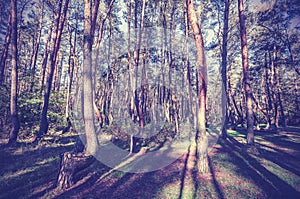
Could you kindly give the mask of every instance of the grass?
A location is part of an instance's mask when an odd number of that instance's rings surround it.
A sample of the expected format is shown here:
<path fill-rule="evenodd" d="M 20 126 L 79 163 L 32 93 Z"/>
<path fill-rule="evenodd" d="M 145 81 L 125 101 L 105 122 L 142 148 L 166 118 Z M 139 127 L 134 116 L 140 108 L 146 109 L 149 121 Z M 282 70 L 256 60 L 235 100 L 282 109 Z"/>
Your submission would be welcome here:
<path fill-rule="evenodd" d="M 300 129 L 290 127 L 273 131 L 257 131 L 255 136 L 257 153 L 252 153 L 245 144 L 245 131 L 241 129 L 228 131 L 229 138 L 218 142 L 210 152 L 209 159 L 210 172 L 206 174 L 200 174 L 188 167 L 187 163 L 196 157 L 184 155 L 172 164 L 162 169 L 153 172 L 136 174 L 114 171 L 97 161 L 77 174 L 75 180 L 75 185 L 68 190 L 62 191 L 55 188 L 56 179 L 59 171 L 60 156 L 63 152 L 72 150 L 74 142 L 71 135 L 58 138 L 52 143 L 46 140 L 46 144 L 40 145 L 21 144 L 11 147 L 0 147 L 0 198 L 158 198 L 183 198 L 187 199 L 198 198 L 298 198 L 300 194 L 300 150 L 299 146 L 300 140 Z"/>

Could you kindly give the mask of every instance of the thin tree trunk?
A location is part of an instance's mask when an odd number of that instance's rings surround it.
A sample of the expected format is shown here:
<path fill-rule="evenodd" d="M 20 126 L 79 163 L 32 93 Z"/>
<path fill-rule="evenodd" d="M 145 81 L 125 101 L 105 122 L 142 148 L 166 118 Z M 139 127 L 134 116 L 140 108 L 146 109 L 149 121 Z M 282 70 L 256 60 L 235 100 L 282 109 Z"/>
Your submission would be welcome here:
<path fill-rule="evenodd" d="M 93 103 L 93 107 L 96 114 L 98 118 L 98 121 L 101 121 L 101 114 L 96 104 L 96 97 L 95 93 L 96 87 L 96 71 L 98 60 L 98 55 L 96 56 L 93 61 L 93 55 L 91 60 L 92 68 L 92 89 Z M 96 22 L 98 14 L 100 2 L 101 1 L 97 0 L 94 3 L 93 7 L 92 5 L 91 20 L 91 27 L 90 31 L 91 39 L 91 45 L 93 45 L 94 41 L 94 37 L 96 26 Z M 99 46 L 97 49 L 99 50 Z"/>
<path fill-rule="evenodd" d="M 254 103 L 255 104 L 257 109 L 266 117 L 267 122 L 271 121 L 270 120 L 270 116 L 268 114 L 268 112 L 267 112 L 261 107 L 259 103 L 256 99 L 252 93 L 252 99 Z M 268 128 L 269 124 L 269 122 L 267 125 Z"/>
<path fill-rule="evenodd" d="M 204 50 L 204 46 L 202 34 L 197 18 L 196 13 L 194 6 L 193 0 L 187 0 L 188 15 L 190 24 L 192 28 L 196 45 L 197 55 L 196 76 L 198 80 L 196 87 L 198 97 L 199 109 L 197 115 L 197 126 L 196 141 L 197 145 L 198 165 L 198 171 L 201 173 L 208 173 L 208 154 L 207 150 L 208 142 L 206 132 L 206 106 L 207 84 L 207 69 Z"/>
<path fill-rule="evenodd" d="M 1 55 L 0 60 L 0 86 L 4 83 L 5 77 L 6 60 L 8 55 L 9 47 L 11 40 L 11 33 L 12 29 L 11 24 L 11 16 L 9 16 L 8 23 L 8 25 L 5 38 L 4 44 Z"/>
<path fill-rule="evenodd" d="M 228 118 L 227 103 L 228 99 L 227 88 L 227 74 L 226 70 L 227 66 L 227 48 L 228 30 L 229 12 L 230 4 L 230 0 L 225 0 L 225 5 L 223 25 L 223 34 L 222 41 L 223 39 L 222 48 L 222 61 L 221 65 L 222 81 L 223 82 L 222 87 L 223 85 L 222 92 L 222 114 L 224 118 L 224 123 L 222 129 L 222 135 L 223 139 L 226 139 L 227 135 L 227 128 Z"/>
<path fill-rule="evenodd" d="M 103 35 L 105 22 L 107 19 L 111 11 L 111 9 L 115 0 L 111 0 L 105 16 L 102 20 L 99 27 L 97 39 L 95 47 L 95 59 L 91 61 L 93 61 L 93 72 L 95 75 L 96 68 L 98 63 L 99 51 L 99 50 Z M 102 128 L 104 120 L 101 113 L 96 103 L 96 94 L 95 92 L 96 88 L 94 88 L 93 91 L 94 104 L 93 105 L 100 125 Z M 96 14 L 98 13 L 99 3 L 96 2 L 95 6 L 94 4 L 93 12 L 92 23 L 96 24 L 96 18 L 97 20 Z M 95 28 L 96 26 L 94 25 L 91 31 L 94 36 Z M 94 75 L 93 74 L 94 80 L 93 78 L 94 82 L 93 84 L 96 86 L 96 79 Z M 100 105 L 102 108 L 104 104 L 101 102 L 105 102 L 102 100 L 100 100 Z M 105 92 L 104 90 L 103 93 Z"/>
<path fill-rule="evenodd" d="M 192 119 L 191 124 L 195 124 L 195 109 L 193 101 L 193 96 L 192 79 L 192 70 L 190 65 L 189 54 L 189 48 L 190 47 L 186 46 L 186 60 L 185 64 L 187 68 L 187 79 L 189 98 L 189 110 L 191 113 L 191 117 Z M 189 32 L 189 24 L 188 17 L 187 0 L 184 5 L 185 7 L 185 13 L 184 17 L 185 25 L 185 41 L 188 46 Z"/>
<path fill-rule="evenodd" d="M 138 92 L 138 88 L 136 86 L 136 96 L 135 94 L 136 100 L 136 107 L 139 119 L 139 124 L 141 128 L 144 128 L 145 123 L 143 115 L 143 108 L 142 108 L 144 101 L 143 103 L 144 88 L 143 81 L 144 83 L 143 75 L 142 75 L 141 79 L 141 84 L 140 88 L 141 90 L 142 91 Z M 146 2 L 146 0 L 143 0 L 142 3 L 142 7 L 141 14 L 139 31 L 138 38 L 138 52 L 136 55 L 135 61 L 136 77 L 136 82 L 138 79 L 138 69 L 140 57 L 140 51 L 141 45 L 143 32 L 144 30 L 144 17 Z M 144 65 L 142 67 L 142 72 L 143 74 Z"/>
<path fill-rule="evenodd" d="M 97 41 L 96 42 L 96 46 L 95 58 L 93 61 L 93 69 L 92 67 L 93 75 L 93 81 L 94 79 L 93 85 L 96 86 L 96 81 L 95 72 L 97 67 L 99 54 L 99 50 L 103 35 L 104 27 L 105 22 L 107 18 L 114 0 L 112 0 L 109 7 L 106 15 L 102 21 L 99 28 L 98 33 Z M 96 88 L 93 88 L 93 106 L 97 116 L 99 123 L 102 128 L 103 124 L 103 119 L 100 111 L 96 103 L 96 92 L 95 94 Z M 97 15 L 99 6 L 99 3 L 96 2 L 94 6 L 93 12 L 92 15 L 93 15 L 92 20 L 92 24 L 95 24 L 92 28 L 92 32 L 93 42 L 94 40 L 94 35 Z"/>
<path fill-rule="evenodd" d="M 41 137 L 42 135 L 47 133 L 48 129 L 48 124 L 47 115 L 52 84 L 55 67 L 58 53 L 61 41 L 62 32 L 64 27 L 64 23 L 66 19 L 67 12 L 69 3 L 69 0 L 66 0 L 63 9 L 63 13 L 61 13 L 62 6 L 63 0 L 60 0 L 58 5 L 59 9 L 56 20 L 56 25 L 54 33 L 53 42 L 52 48 L 51 49 L 49 69 L 49 73 L 47 79 L 46 85 L 46 89 L 44 95 L 44 99 L 42 111 L 41 115 L 40 126 L 38 134 L 38 137 Z"/>
<path fill-rule="evenodd" d="M 282 122 L 281 123 L 283 127 L 286 127 L 286 119 L 284 111 L 284 101 L 281 99 L 283 98 L 282 93 L 281 84 L 279 76 L 280 75 L 280 71 L 278 72 L 277 70 L 277 83 L 276 83 L 278 88 L 276 89 L 278 89 L 277 96 L 280 109 L 281 119 Z"/>
<path fill-rule="evenodd" d="M 57 61 L 55 66 L 55 70 L 54 81 L 53 91 L 59 92 L 60 88 L 61 81 L 62 69 L 64 59 L 62 55 L 61 56 L 61 52 L 59 52 L 57 56 L 58 56 L 58 59 L 56 60 L 60 60 L 59 62 Z"/>
<path fill-rule="evenodd" d="M 138 24 L 137 13 L 138 7 L 137 0 L 135 2 L 135 8 L 134 12 L 135 18 L 134 20 L 135 24 L 135 45 L 136 43 L 134 54 L 134 60 L 135 82 L 132 91 L 133 93 L 131 103 L 134 103 L 137 114 L 139 118 L 139 124 L 140 128 L 143 128 L 145 124 L 144 123 L 142 108 L 140 104 L 139 94 L 137 86 L 138 78 L 138 69 L 140 57 L 140 50 L 142 33 L 143 29 L 144 19 L 144 13 L 146 4 L 145 0 L 142 1 L 142 11 L 140 21 L 140 25 L 138 28 Z M 134 152 L 136 139 L 133 135 L 131 135 L 130 154 Z M 143 89 L 142 87 L 141 85 L 141 89 Z M 133 105 L 134 104 L 130 105 L 133 106 Z"/>
<path fill-rule="evenodd" d="M 272 99 L 270 89 L 269 70 L 267 57 L 267 53 L 265 53 L 265 87 L 264 85 L 265 89 L 266 96 L 265 101 L 266 106 L 267 120 L 267 125 L 265 129 L 269 129 L 271 126 L 271 117 L 270 112 L 272 108 Z"/>
<path fill-rule="evenodd" d="M 228 74 L 227 82 L 228 80 L 227 84 L 228 88 L 227 90 L 228 92 L 228 96 L 232 97 L 231 98 L 232 103 L 233 107 L 232 108 L 232 112 L 233 110 L 236 114 L 233 115 L 237 115 L 237 118 L 232 115 L 233 116 L 232 125 L 234 130 L 239 123 L 243 123 L 243 115 L 239 109 L 235 98 L 232 90 L 231 83 L 231 73 L 230 71 L 231 71 L 230 67 L 228 71 L 229 72 L 230 72 L 229 76 Z M 227 99 L 230 100 L 229 98 Z"/>
<path fill-rule="evenodd" d="M 247 39 L 246 32 L 246 28 L 244 11 L 244 7 L 243 0 L 238 0 L 238 8 L 240 28 L 241 48 L 242 57 L 243 73 L 243 81 L 245 93 L 246 101 L 246 108 L 247 128 L 247 144 L 249 145 L 253 145 L 254 143 L 254 131 L 253 127 L 254 123 L 253 119 L 252 98 L 252 94 L 251 90 L 249 73 L 248 54 Z"/>
<path fill-rule="evenodd" d="M 17 138 L 20 126 L 19 122 L 18 113 L 18 96 L 17 92 L 18 84 L 18 67 L 17 63 L 18 57 L 17 34 L 17 4 L 16 0 L 11 0 L 11 25 L 12 29 L 11 36 L 12 41 L 11 42 L 11 48 L 12 56 L 11 63 L 12 67 L 11 76 L 11 87 L 10 108 L 11 118 L 12 124 L 12 128 L 10 132 L 9 139 L 9 144 L 17 142 Z"/>
<path fill-rule="evenodd" d="M 70 37 L 69 42 L 70 48 L 68 66 L 68 76 L 67 81 L 68 79 L 67 86 L 67 94 L 65 112 L 65 117 L 67 122 L 67 126 L 64 128 L 63 133 L 67 132 L 70 129 L 71 125 L 70 116 L 69 114 L 71 94 L 73 80 L 75 64 L 75 58 L 76 48 L 77 36 L 76 32 L 77 28 L 77 24 L 76 22 L 76 27 L 74 31 L 74 39 L 72 44 L 72 32 L 70 32 Z M 77 19 L 76 20 L 77 22 Z"/>
<path fill-rule="evenodd" d="M 287 39 L 287 44 L 290 56 L 290 60 L 291 60 L 292 67 L 294 70 L 293 80 L 294 86 L 294 92 L 296 108 L 296 113 L 298 113 L 300 109 L 299 97 L 298 93 L 297 78 L 297 71 L 294 59 L 294 55 L 293 54 L 291 45 L 289 37 L 287 30 L 288 31 L 287 29 L 285 30 Z"/>
<path fill-rule="evenodd" d="M 130 46 L 131 40 L 131 13 L 132 15 L 131 8 L 131 0 L 127 0 L 126 2 L 127 6 L 127 26 L 128 36 L 127 45 L 128 57 L 127 62 L 128 82 L 128 86 L 127 90 L 128 94 L 128 101 L 130 104 L 130 110 L 131 122 L 134 122 L 135 119 L 134 114 L 134 106 L 133 97 L 132 84 L 133 80 L 132 79 L 132 75 L 130 71 L 131 69 L 131 59 L 130 50 L 131 44 Z M 130 138 L 130 145 L 129 154 L 131 154 L 134 152 L 135 144 L 135 139 L 133 135 L 131 135 Z"/>
<path fill-rule="evenodd" d="M 30 92 L 33 92 L 33 88 L 35 84 L 35 79 L 36 73 L 35 75 L 36 69 L 37 59 L 39 52 L 40 43 L 41 39 L 43 24 L 43 20 L 44 16 L 43 11 L 44 13 L 44 2 L 42 2 L 42 6 L 41 11 L 39 23 L 39 29 L 38 33 L 36 46 L 34 51 L 32 64 L 31 81 L 30 88 Z"/>
<path fill-rule="evenodd" d="M 41 96 L 44 89 L 44 85 L 46 70 L 47 65 L 48 61 L 49 54 L 48 50 L 50 47 L 50 43 L 52 35 L 52 28 L 53 24 L 51 24 L 49 30 L 48 28 L 47 40 L 46 40 L 44 52 L 42 64 L 40 76 L 40 94 Z"/>
<path fill-rule="evenodd" d="M 275 62 L 277 58 L 277 52 L 275 44 L 274 45 L 273 49 L 273 53 L 272 56 L 270 51 L 269 55 L 271 64 L 271 76 L 270 80 L 272 93 L 271 95 L 272 97 L 273 107 L 273 111 L 274 117 L 273 115 L 275 128 L 279 128 L 279 115 L 278 104 L 278 100 L 277 96 L 278 90 L 276 69 Z"/>
<path fill-rule="evenodd" d="M 54 91 L 52 92 L 57 91 L 57 89 L 59 78 L 59 71 L 60 65 L 59 61 L 57 61 L 55 65 L 54 73 L 53 82 L 52 91 Z M 62 59 L 61 54 L 61 52 L 59 51 L 57 56 L 57 60 L 60 60 Z"/>

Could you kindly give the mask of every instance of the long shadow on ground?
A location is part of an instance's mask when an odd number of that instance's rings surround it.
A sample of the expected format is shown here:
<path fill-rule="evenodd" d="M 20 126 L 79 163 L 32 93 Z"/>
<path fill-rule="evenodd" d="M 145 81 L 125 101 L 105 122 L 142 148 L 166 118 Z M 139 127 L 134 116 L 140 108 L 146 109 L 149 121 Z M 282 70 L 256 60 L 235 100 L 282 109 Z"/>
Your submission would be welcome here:
<path fill-rule="evenodd" d="M 60 154 L 66 151 L 72 150 L 73 146 L 52 146 L 16 153 L 21 148 L 6 148 L 0 150 L 0 156 L 1 160 L 6 160 L 0 162 L 1 169 L 0 186 L 0 198 L 99 198 L 183 198 L 199 198 L 203 196 L 214 198 L 220 198 L 235 197 L 235 193 L 231 193 L 230 187 L 239 186 L 226 181 L 227 176 L 233 175 L 233 179 L 250 180 L 241 188 L 237 188 L 238 191 L 237 196 L 269 198 L 298 198 L 300 194 L 296 189 L 295 184 L 292 186 L 287 179 L 283 179 L 280 175 L 270 168 L 278 168 L 289 173 L 293 176 L 299 176 L 300 172 L 298 165 L 299 161 L 299 149 L 295 146 L 299 140 L 286 137 L 284 133 L 272 132 L 260 132 L 256 136 L 259 140 L 256 145 L 260 154 L 256 154 L 248 151 L 244 144 L 239 141 L 241 134 L 236 137 L 230 137 L 226 140 L 220 140 L 218 147 L 215 145 L 215 153 L 209 157 L 209 163 L 210 173 L 207 175 L 201 175 L 195 171 L 197 169 L 191 167 L 190 161 L 195 161 L 194 155 L 189 153 L 185 154 L 178 160 L 172 164 L 162 169 L 152 172 L 135 174 L 112 170 L 99 162 L 95 161 L 88 167 L 84 169 L 75 175 L 75 185 L 68 190 L 60 191 L 55 188 L 56 179 L 59 171 Z M 244 190 L 248 184 L 252 186 L 251 194 L 243 193 L 250 190 Z M 260 193 L 253 192 L 253 187 L 258 187 Z M 290 136 L 296 136 L 298 132 L 295 133 Z"/>
<path fill-rule="evenodd" d="M 267 198 L 298 198 L 300 193 L 291 186 L 281 179 L 278 176 L 271 172 L 263 166 L 254 158 L 249 153 L 245 151 L 243 144 L 239 143 L 236 139 L 232 137 L 227 137 L 229 138 L 225 142 L 221 142 L 222 147 L 229 147 L 234 150 L 228 150 L 230 154 L 234 160 L 234 164 L 239 167 L 238 173 L 244 177 L 252 179 L 258 186 L 262 188 L 265 193 L 267 194 Z"/>

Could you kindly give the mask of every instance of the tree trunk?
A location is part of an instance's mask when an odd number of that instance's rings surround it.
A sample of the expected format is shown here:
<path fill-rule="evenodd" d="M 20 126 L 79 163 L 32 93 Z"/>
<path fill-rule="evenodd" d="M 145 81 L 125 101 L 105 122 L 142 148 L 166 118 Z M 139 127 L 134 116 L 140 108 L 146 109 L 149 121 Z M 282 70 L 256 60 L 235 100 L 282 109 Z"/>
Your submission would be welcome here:
<path fill-rule="evenodd" d="M 197 55 L 196 76 L 198 80 L 196 87 L 198 99 L 199 106 L 199 110 L 197 112 L 197 130 L 196 141 L 197 145 L 198 165 L 198 171 L 201 173 L 208 173 L 208 157 L 207 146 L 208 142 L 206 132 L 206 105 L 207 83 L 207 69 L 204 50 L 204 46 L 202 34 L 200 27 L 197 20 L 196 12 L 194 6 L 193 0 L 187 0 L 188 15 L 190 24 L 192 28 L 196 45 Z"/>
<path fill-rule="evenodd" d="M 187 82 L 188 86 L 189 100 L 189 111 L 191 112 L 191 116 L 193 119 L 194 120 L 190 122 L 194 124 L 195 120 L 194 122 L 195 116 L 195 112 L 193 100 L 193 96 L 192 79 L 192 73 L 190 65 L 189 54 L 188 46 L 187 45 L 186 52 L 186 60 L 185 64 L 187 68 Z M 184 10 L 185 14 L 184 18 L 185 22 L 185 41 L 188 45 L 189 33 L 189 29 L 188 14 L 187 3 L 186 1 L 184 6 L 185 6 Z"/>
<path fill-rule="evenodd" d="M 5 38 L 4 44 L 0 59 L 0 86 L 4 83 L 5 77 L 5 72 L 6 60 L 8 55 L 9 47 L 11 40 L 11 33 L 12 29 L 11 24 L 11 16 L 9 16 L 8 25 Z"/>
<path fill-rule="evenodd" d="M 239 123 L 243 123 L 243 116 L 241 112 L 238 107 L 237 103 L 232 90 L 231 83 L 231 67 L 229 67 L 228 72 L 229 74 L 227 80 L 227 84 L 228 90 L 227 88 L 228 94 L 228 96 L 232 97 L 227 99 L 230 100 L 231 98 L 232 104 L 231 102 L 232 107 L 231 108 L 232 114 L 231 118 L 232 118 L 231 126 L 232 126 L 231 128 L 235 129 L 236 127 Z"/>
<path fill-rule="evenodd" d="M 51 24 L 49 29 L 48 30 L 47 39 L 45 44 L 45 48 L 43 58 L 40 76 L 40 94 L 41 96 L 44 89 L 44 83 L 45 79 L 46 69 L 47 64 L 49 55 L 48 49 L 50 48 L 50 43 L 52 35 L 52 28 L 53 24 Z"/>
<path fill-rule="evenodd" d="M 227 128 L 228 118 L 227 103 L 228 99 L 227 88 L 227 63 L 227 49 L 228 29 L 229 10 L 230 6 L 230 0 L 225 0 L 225 6 L 223 24 L 223 33 L 222 42 L 223 40 L 222 47 L 222 61 L 221 65 L 222 81 L 223 82 L 222 87 L 223 85 L 222 94 L 222 114 L 224 118 L 224 123 L 222 129 L 222 135 L 223 139 L 226 139 L 227 135 Z"/>
<path fill-rule="evenodd" d="M 286 117 L 284 111 L 284 100 L 283 100 L 281 84 L 279 75 L 281 74 L 280 71 L 277 71 L 277 85 L 278 89 L 277 96 L 280 109 L 281 119 L 281 123 L 283 127 L 286 127 L 287 123 L 286 125 Z"/>
<path fill-rule="evenodd" d="M 252 93 L 252 99 L 254 103 L 255 104 L 257 109 L 265 116 L 268 123 L 266 129 L 269 129 L 267 128 L 270 124 L 269 125 L 270 117 L 271 116 L 269 116 L 267 111 L 266 111 L 261 107 L 259 103 L 256 99 Z"/>
<path fill-rule="evenodd" d="M 270 112 L 272 108 L 272 99 L 270 89 L 269 70 L 267 57 L 267 53 L 265 53 L 265 84 L 264 86 L 266 95 L 265 102 L 266 106 L 267 120 L 267 125 L 265 129 L 269 129 L 271 126 L 271 117 Z"/>
<path fill-rule="evenodd" d="M 131 30 L 131 13 L 132 15 L 131 8 L 131 1 L 129 0 L 126 1 L 127 9 L 127 30 L 128 32 L 127 49 L 128 56 L 127 63 L 128 83 L 127 93 L 128 99 L 128 103 L 130 104 L 129 113 L 131 117 L 131 122 L 134 122 L 135 119 L 134 114 L 134 110 L 133 93 L 132 84 L 133 80 L 132 79 L 132 75 L 130 71 L 131 69 L 131 57 L 130 53 L 131 49 L 130 50 L 131 44 Z M 132 134 L 130 137 L 130 143 L 129 154 L 132 154 L 134 151 L 136 143 L 134 142 L 136 141 L 134 136 Z"/>
<path fill-rule="evenodd" d="M 42 2 L 42 6 L 41 11 L 39 23 L 39 28 L 37 37 L 37 41 L 33 55 L 32 65 L 31 69 L 32 67 L 31 77 L 30 92 L 33 92 L 33 88 L 35 84 L 35 79 L 36 73 L 35 75 L 36 69 L 37 59 L 38 57 L 40 44 L 42 32 L 43 27 L 43 23 L 44 13 L 43 15 L 44 9 L 44 2 Z"/>
<path fill-rule="evenodd" d="M 54 82 L 53 91 L 59 92 L 60 90 L 61 79 L 62 73 L 62 68 L 64 59 L 60 52 L 59 51 L 58 58 L 60 58 L 60 62 L 56 62 L 55 71 Z"/>
<path fill-rule="evenodd" d="M 12 41 L 11 42 L 11 46 L 12 58 L 11 63 L 12 67 L 11 76 L 11 92 L 10 103 L 10 107 L 12 126 L 9 137 L 9 143 L 15 143 L 17 140 L 17 138 L 20 126 L 19 122 L 18 113 L 18 96 L 17 92 L 18 84 L 18 67 L 17 62 L 18 58 L 17 33 L 17 4 L 16 0 L 11 0 L 11 25 L 12 29 L 11 36 Z"/>
<path fill-rule="evenodd" d="M 297 84 L 297 72 L 296 65 L 294 59 L 294 55 L 293 55 L 291 43 L 289 37 L 288 30 L 286 29 L 285 31 L 287 39 L 287 43 L 288 49 L 290 55 L 290 59 L 292 66 L 292 67 L 294 70 L 293 80 L 294 86 L 294 92 L 296 108 L 296 113 L 298 113 L 300 109 L 300 105 L 299 101 L 298 97 L 299 99 Z"/>
<path fill-rule="evenodd" d="M 69 0 L 66 0 L 64 5 L 63 12 L 64 13 L 61 13 L 62 5 L 63 0 L 59 0 L 59 10 L 57 14 L 55 31 L 54 32 L 53 42 L 51 50 L 50 58 L 49 73 L 47 78 L 46 87 L 44 95 L 44 100 L 43 105 L 40 122 L 40 126 L 38 134 L 38 138 L 47 133 L 48 129 L 48 124 L 47 115 L 52 84 L 55 67 L 58 53 L 61 41 L 61 38 L 67 13 L 69 2 Z"/>
<path fill-rule="evenodd" d="M 83 81 L 83 109 L 84 119 L 86 138 L 86 153 L 93 155 L 97 152 L 98 146 L 98 142 L 95 129 L 94 118 L 93 96 L 92 73 L 92 50 L 93 34 L 91 33 L 93 25 L 91 19 L 91 1 L 87 0 L 84 0 L 84 49 L 83 56 L 84 54 Z"/>
<path fill-rule="evenodd" d="M 70 129 L 71 125 L 70 117 L 69 114 L 71 94 L 73 80 L 75 64 L 75 58 L 76 48 L 77 36 L 76 32 L 77 28 L 77 24 L 76 22 L 76 27 L 74 31 L 74 40 L 72 44 L 72 32 L 70 32 L 70 36 L 69 43 L 70 47 L 68 65 L 68 71 L 67 93 L 66 102 L 65 113 L 65 117 L 67 122 L 67 126 L 64 128 L 63 133 L 68 131 Z"/>
<path fill-rule="evenodd" d="M 277 54 L 276 45 L 274 44 L 272 56 L 270 51 L 269 53 L 271 68 L 271 76 L 270 80 L 272 95 L 271 93 L 273 105 L 273 111 L 274 117 L 273 115 L 275 128 L 279 128 L 279 118 L 278 101 L 278 95 L 277 97 L 278 91 L 277 78 L 276 67 L 275 63 L 277 58 Z"/>
<path fill-rule="evenodd" d="M 146 4 L 145 0 L 142 1 L 142 8 L 140 21 L 140 25 L 138 28 L 138 2 L 139 1 L 135 0 L 134 17 L 135 37 L 134 61 L 134 70 L 135 72 L 134 79 L 132 87 L 132 95 L 131 104 L 132 114 L 134 114 L 134 108 L 136 109 L 137 115 L 139 119 L 139 124 L 140 128 L 144 128 L 144 123 L 143 112 L 139 96 L 138 85 L 137 86 L 138 78 L 138 71 L 140 56 L 140 51 L 141 41 L 144 23 L 144 13 Z M 136 143 L 136 138 L 132 135 L 131 134 L 130 143 L 130 150 L 129 152 L 130 154 L 134 152 Z M 141 84 L 141 89 L 143 89 L 143 87 Z"/>
<path fill-rule="evenodd" d="M 91 155 L 93 155 L 97 152 L 98 146 L 98 141 L 97 139 L 94 121 L 93 92 L 93 85 L 92 56 L 93 33 L 96 21 L 98 9 L 97 4 L 99 5 L 99 0 L 96 1 L 93 11 L 93 17 L 91 17 L 92 13 L 91 9 L 92 3 L 90 0 L 84 0 L 84 37 L 83 66 L 83 80 L 82 84 L 83 88 L 83 111 L 84 121 L 86 140 L 86 145 L 84 153 L 73 154 L 68 152 L 63 155 L 61 163 L 60 171 L 57 183 L 57 187 L 61 189 L 66 189 L 72 186 L 74 183 L 73 177 L 75 173 L 89 165 L 93 159 Z M 69 88 L 70 88 L 71 79 L 70 77 Z M 75 38 L 74 49 L 76 40 Z M 95 11 L 96 6 L 97 8 Z"/>
<path fill-rule="evenodd" d="M 247 39 L 246 32 L 246 28 L 244 11 L 244 7 L 243 0 L 238 0 L 238 8 L 239 18 L 240 28 L 241 48 L 242 57 L 243 73 L 243 81 L 245 93 L 246 101 L 246 108 L 247 128 L 247 144 L 249 145 L 253 145 L 254 143 L 254 131 L 253 127 L 254 123 L 253 119 L 252 98 L 252 94 L 251 90 L 249 73 L 248 54 Z"/>

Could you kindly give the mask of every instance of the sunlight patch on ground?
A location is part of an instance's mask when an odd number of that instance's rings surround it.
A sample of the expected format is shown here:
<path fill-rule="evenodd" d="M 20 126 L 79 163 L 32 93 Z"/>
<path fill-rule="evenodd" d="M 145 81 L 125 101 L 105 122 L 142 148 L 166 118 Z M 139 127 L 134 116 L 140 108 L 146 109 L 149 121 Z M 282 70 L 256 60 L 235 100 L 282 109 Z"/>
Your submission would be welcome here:
<path fill-rule="evenodd" d="M 11 178 L 17 177 L 27 173 L 32 172 L 39 168 L 39 166 L 34 166 L 32 167 L 28 167 L 24 169 L 16 171 L 16 172 L 7 173 L 5 174 L 1 177 L 3 179 L 0 179 L 0 182 L 6 180 L 10 179 Z"/>
<path fill-rule="evenodd" d="M 173 183 L 164 185 L 161 189 L 157 194 L 155 198 L 159 199 L 160 198 L 177 199 L 179 198 L 180 190 L 180 184 L 179 182 L 175 182 Z M 192 182 L 186 182 L 183 188 L 182 193 L 182 199 L 188 199 L 193 198 L 194 189 L 193 186 Z"/>
<path fill-rule="evenodd" d="M 21 146 L 21 147 L 16 149 L 13 153 L 13 155 L 21 155 L 25 152 L 30 152 L 35 151 L 39 149 L 39 146 L 37 146 L 33 147 L 29 145 L 27 146 Z"/>
<path fill-rule="evenodd" d="M 263 162 L 263 166 L 269 171 L 273 174 L 277 176 L 279 178 L 284 182 L 285 182 L 291 186 L 292 187 L 293 187 L 298 191 L 300 191 L 300 177 L 288 170 L 270 161 L 266 160 Z M 295 169 L 297 169 L 296 167 Z"/>

